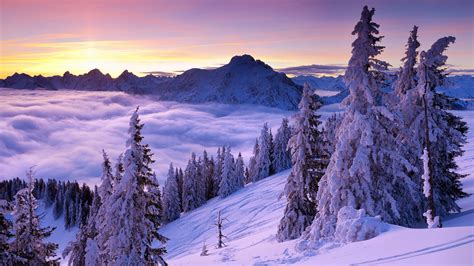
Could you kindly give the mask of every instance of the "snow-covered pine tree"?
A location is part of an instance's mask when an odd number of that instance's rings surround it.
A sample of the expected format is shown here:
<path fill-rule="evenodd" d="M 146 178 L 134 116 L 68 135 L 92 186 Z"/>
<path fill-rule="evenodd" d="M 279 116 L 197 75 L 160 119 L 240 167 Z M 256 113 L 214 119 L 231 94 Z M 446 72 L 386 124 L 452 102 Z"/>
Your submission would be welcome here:
<path fill-rule="evenodd" d="M 244 163 L 243 158 L 240 152 L 239 152 L 238 156 L 235 162 L 234 169 L 235 191 L 241 188 L 245 185 L 245 170 L 246 168 Z"/>
<path fill-rule="evenodd" d="M 418 30 L 418 26 L 413 26 L 413 28 L 408 39 L 406 46 L 405 56 L 400 60 L 403 62 L 403 66 L 400 71 L 397 79 L 395 83 L 395 91 L 398 96 L 401 97 L 406 94 L 408 90 L 415 88 L 417 83 L 415 78 L 416 74 L 415 66 L 417 62 L 417 58 L 418 54 L 417 50 L 420 45 L 417 34 Z"/>
<path fill-rule="evenodd" d="M 463 154 L 462 147 L 466 140 L 467 125 L 460 118 L 447 111 L 449 100 L 443 95 L 435 92 L 435 88 L 443 83 L 446 75 L 444 67 L 448 57 L 443 54 L 451 42 L 452 44 L 456 39 L 450 36 L 439 39 L 435 42 L 428 51 L 420 53 L 420 63 L 417 69 L 418 82 L 416 90 L 419 96 L 418 98 L 422 108 L 415 120 L 413 128 L 418 129 L 421 141 L 422 150 L 426 149 L 426 164 L 424 168 L 426 177 L 430 186 L 429 197 L 427 204 L 428 210 L 431 210 L 430 215 L 433 220 L 437 216 L 444 216 L 453 211 L 461 210 L 455 201 L 467 194 L 462 191 L 462 186 L 459 179 L 465 176 L 456 172 L 457 168 L 455 158 Z"/>
<path fill-rule="evenodd" d="M 206 180 L 204 174 L 204 170 L 206 167 L 205 163 L 202 157 L 199 157 L 196 163 L 196 170 L 197 168 L 196 175 L 196 181 L 195 181 L 197 197 L 198 205 L 199 206 L 203 205 L 206 201 Z"/>
<path fill-rule="evenodd" d="M 223 164 L 221 176 L 221 182 L 219 185 L 219 190 L 218 195 L 222 198 L 226 197 L 231 194 L 235 191 L 237 190 L 236 185 L 236 183 L 234 171 L 234 161 L 233 156 L 231 153 L 231 149 L 232 148 L 228 147 L 226 149 L 222 149 L 225 151 L 223 155 L 224 159 Z"/>
<path fill-rule="evenodd" d="M 50 260 L 51 257 L 55 257 L 58 245 L 54 243 L 45 242 L 45 239 L 50 236 L 54 228 L 47 227 L 43 228 L 40 227 L 40 218 L 35 212 L 38 206 L 37 201 L 33 194 L 35 179 L 32 167 L 27 173 L 27 178 L 28 180 L 27 187 L 18 191 L 15 197 L 15 204 L 13 213 L 14 223 L 15 238 L 11 246 L 13 253 L 26 265 L 46 265 L 50 263 L 56 263 L 57 259 Z"/>
<path fill-rule="evenodd" d="M 173 167 L 172 163 L 170 163 L 170 167 L 168 173 L 167 180 L 166 180 L 163 192 L 163 211 L 164 221 L 169 222 L 173 221 L 179 218 L 181 212 L 180 207 L 180 197 L 178 191 L 178 186 L 175 171 Z"/>
<path fill-rule="evenodd" d="M 106 260 L 101 263 L 119 265 L 138 265 L 159 264 L 166 265 L 162 257 L 166 251 L 164 247 L 157 247 L 153 245 L 154 239 L 163 244 L 168 240 L 157 232 L 160 226 L 159 219 L 159 204 L 156 193 L 158 186 L 151 167 L 153 162 L 151 150 L 148 145 L 143 143 L 143 136 L 141 132 L 144 125 L 139 121 L 138 108 L 131 116 L 128 133 L 131 135 L 127 141 L 127 149 L 124 155 L 124 164 L 125 170 L 123 178 L 107 201 L 101 206 L 107 210 L 104 221 L 100 226 L 104 229 L 99 231 L 100 246 L 100 255 Z M 109 232 L 104 239 L 103 232 Z"/>
<path fill-rule="evenodd" d="M 214 181 L 213 177 L 214 171 L 214 161 L 213 157 L 209 158 L 209 157 L 206 150 L 203 151 L 202 159 L 202 163 L 201 174 L 204 180 L 205 184 L 205 200 L 208 200 L 214 197 L 213 193 Z"/>
<path fill-rule="evenodd" d="M 408 207 L 419 204 L 416 200 L 418 196 L 418 187 L 402 169 L 414 168 L 397 150 L 398 144 L 394 137 L 394 120 L 393 115 L 383 104 L 383 94 L 380 88 L 382 74 L 379 72 L 387 69 L 388 64 L 375 58 L 382 52 L 384 47 L 379 45 L 382 36 L 378 36 L 378 29 L 379 25 L 371 20 L 375 11 L 365 6 L 352 34 L 357 36 L 352 45 L 352 55 L 345 74 L 345 80 L 351 94 L 343 101 L 346 107 L 341 123 L 336 132 L 337 141 L 326 172 L 318 184 L 319 188 L 317 196 L 317 214 L 310 228 L 304 234 L 303 239 L 311 241 L 299 243 L 301 248 L 315 240 L 323 238 L 333 238 L 339 210 L 346 206 L 356 209 L 364 209 L 369 216 L 375 216 L 380 215 L 385 222 L 402 224 L 413 220 L 400 210 L 400 205 L 404 204 Z"/>
<path fill-rule="evenodd" d="M 209 255 L 208 252 L 207 246 L 205 240 L 203 243 L 202 249 L 200 255 L 201 256 L 207 256 Z"/>
<path fill-rule="evenodd" d="M 214 182 L 213 187 L 213 196 L 217 196 L 219 193 L 219 187 L 221 180 L 223 164 L 224 161 L 225 147 L 222 147 L 222 151 L 221 148 L 218 148 L 216 158 L 214 169 L 213 178 Z"/>
<path fill-rule="evenodd" d="M 279 242 L 294 239 L 300 237 L 305 228 L 310 225 L 314 218 L 316 209 L 316 195 L 318 188 L 318 183 L 325 171 L 328 162 L 328 158 L 327 154 L 324 150 L 324 143 L 322 138 L 322 134 L 318 128 L 320 124 L 320 116 L 315 112 L 320 108 L 321 104 L 314 99 L 312 90 L 307 83 L 304 86 L 302 98 L 299 104 L 299 111 L 295 116 L 295 123 L 293 133 L 287 144 L 291 151 L 293 167 L 291 172 L 287 179 L 287 183 L 285 187 L 285 194 L 287 198 L 287 204 L 278 228 L 277 237 Z"/>
<path fill-rule="evenodd" d="M 120 154 L 117 159 L 115 166 L 114 179 L 114 183 L 113 185 L 115 186 L 120 182 L 123 177 L 124 170 L 123 159 L 123 154 Z"/>
<path fill-rule="evenodd" d="M 258 178 L 258 171 L 257 160 L 260 148 L 259 149 L 258 139 L 258 137 L 255 141 L 255 144 L 253 148 L 253 155 L 249 160 L 249 182 L 252 181 L 257 180 Z"/>
<path fill-rule="evenodd" d="M 275 172 L 277 173 L 287 169 L 291 168 L 291 156 L 290 152 L 287 148 L 289 140 L 291 136 L 291 129 L 289 126 L 289 122 L 287 118 L 283 118 L 282 123 L 275 136 L 273 158 L 273 163 Z"/>
<path fill-rule="evenodd" d="M 272 140 L 269 127 L 268 128 L 268 123 L 264 123 L 259 140 L 259 148 L 258 157 L 256 157 L 256 165 L 257 173 L 254 177 L 254 182 L 265 178 L 270 175 L 271 161 Z"/>
<path fill-rule="evenodd" d="M 0 265 L 13 265 L 17 263 L 16 258 L 12 252 L 11 252 L 9 243 L 10 239 L 14 236 L 12 232 L 12 222 L 8 220 L 4 215 L 11 211 L 11 205 L 5 200 L 0 200 Z"/>
<path fill-rule="evenodd" d="M 63 257 L 67 257 L 69 254 L 69 265 L 98 265 L 100 261 L 98 250 L 98 239 L 96 238 L 100 229 L 103 229 L 99 226 L 105 226 L 106 222 L 107 208 L 101 208 L 102 203 L 106 202 L 111 195 L 113 195 L 115 178 L 112 172 L 111 163 L 107 154 L 103 149 L 102 151 L 103 160 L 102 165 L 101 185 L 96 189 L 88 219 L 86 224 L 80 227 L 80 229 L 76 235 L 76 240 L 69 242 L 62 255 Z"/>
<path fill-rule="evenodd" d="M 177 181 L 179 198 L 180 206 L 180 211 L 182 212 L 184 211 L 183 204 L 183 182 L 184 176 L 183 172 L 181 168 L 176 167 L 175 172 L 176 179 Z"/>
<path fill-rule="evenodd" d="M 200 206 L 198 195 L 198 188 L 197 184 L 198 178 L 198 171 L 196 157 L 195 153 L 192 153 L 191 158 L 188 162 L 185 172 L 183 182 L 183 193 L 182 197 L 183 211 L 186 212 L 193 210 Z"/>
<path fill-rule="evenodd" d="M 322 130 L 324 149 L 329 157 L 330 157 L 333 152 L 334 152 L 336 140 L 336 134 L 337 128 L 340 124 L 342 117 L 340 114 L 335 113 L 328 118 L 325 123 Z"/>

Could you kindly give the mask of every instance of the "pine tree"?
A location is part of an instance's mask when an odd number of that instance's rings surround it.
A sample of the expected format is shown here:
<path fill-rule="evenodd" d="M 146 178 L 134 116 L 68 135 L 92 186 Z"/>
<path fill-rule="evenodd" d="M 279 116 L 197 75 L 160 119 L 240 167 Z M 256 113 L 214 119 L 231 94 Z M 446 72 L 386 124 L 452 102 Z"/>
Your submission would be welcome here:
<path fill-rule="evenodd" d="M 169 222 L 173 221 L 179 218 L 181 212 L 180 209 L 180 198 L 178 192 L 178 186 L 176 177 L 174 169 L 171 163 L 169 168 L 167 180 L 166 180 L 163 192 L 163 205 L 164 221 Z"/>
<path fill-rule="evenodd" d="M 10 239 L 14 236 L 11 231 L 12 227 L 12 222 L 5 218 L 5 214 L 10 211 L 11 211 L 11 207 L 9 203 L 5 200 L 0 200 L 0 265 L 14 265 L 14 263 L 19 263 L 14 255 L 10 250 L 9 243 Z"/>
<path fill-rule="evenodd" d="M 221 177 L 221 182 L 219 185 L 219 190 L 218 195 L 222 198 L 226 197 L 231 194 L 237 189 L 236 186 L 236 182 L 234 172 L 234 161 L 232 153 L 231 155 L 231 151 L 230 147 L 227 147 L 224 154 L 223 155 L 224 159 Z"/>
<path fill-rule="evenodd" d="M 467 125 L 460 118 L 445 110 L 450 102 L 444 95 L 436 93 L 435 88 L 443 83 L 446 76 L 444 66 L 448 56 L 442 55 L 449 45 L 455 41 L 454 37 L 449 36 L 437 40 L 428 51 L 420 53 L 420 63 L 417 69 L 418 83 L 416 89 L 419 96 L 417 101 L 421 110 L 415 120 L 413 128 L 417 129 L 420 136 L 422 149 L 425 156 L 423 156 L 424 170 L 423 176 L 430 189 L 424 194 L 428 196 L 427 206 L 428 210 L 424 216 L 433 221 L 438 216 L 446 216 L 449 212 L 461 210 L 455 201 L 467 194 L 462 191 L 460 179 L 465 176 L 455 172 L 458 168 L 454 158 L 463 154 L 462 147 L 466 140 Z M 430 222 L 430 227 L 442 225 L 441 221 L 435 225 Z"/>
<path fill-rule="evenodd" d="M 28 182 L 27 187 L 19 191 L 18 192 L 15 197 L 16 201 L 13 213 L 14 221 L 15 238 L 12 244 L 12 250 L 26 265 L 43 265 L 49 263 L 55 263 L 57 259 L 49 260 L 49 258 L 54 257 L 58 246 L 57 244 L 45 242 L 44 240 L 51 235 L 52 232 L 55 228 L 46 227 L 41 229 L 40 224 L 40 218 L 35 212 L 38 206 L 37 201 L 33 194 L 35 179 L 33 169 L 30 169 L 27 173 Z"/>
<path fill-rule="evenodd" d="M 245 170 L 246 168 L 244 163 L 243 158 L 240 152 L 239 152 L 238 156 L 235 162 L 234 169 L 235 191 L 241 188 L 245 185 Z"/>
<path fill-rule="evenodd" d="M 302 98 L 299 104 L 299 111 L 295 118 L 295 127 L 294 132 L 289 141 L 288 145 L 291 150 L 292 160 L 293 166 L 285 187 L 285 192 L 287 199 L 287 204 L 282 218 L 280 222 L 277 234 L 278 241 L 284 241 L 299 238 L 305 229 L 314 220 L 315 210 L 316 194 L 318 190 L 318 183 L 325 171 L 328 161 L 328 157 L 324 149 L 322 134 L 318 128 L 321 123 L 320 116 L 315 113 L 320 108 L 321 104 L 314 100 L 312 90 L 306 83 L 303 92 Z"/>
<path fill-rule="evenodd" d="M 214 169 L 213 178 L 214 182 L 213 187 L 213 196 L 217 196 L 219 193 L 219 186 L 221 182 L 222 171 L 224 159 L 225 149 L 225 147 L 223 147 L 221 152 L 221 148 L 218 148 L 216 158 Z"/>
<path fill-rule="evenodd" d="M 380 216 L 385 222 L 402 224 L 413 220 L 413 217 L 404 217 L 399 200 L 403 200 L 403 204 L 410 206 L 418 204 L 418 187 L 402 169 L 414 168 L 397 150 L 398 144 L 394 137 L 394 116 L 383 104 L 384 95 L 380 88 L 384 74 L 379 71 L 387 69 L 388 64 L 375 58 L 383 51 L 383 47 L 378 44 L 382 38 L 379 34 L 378 25 L 371 20 L 375 10 L 370 10 L 365 6 L 352 34 L 358 36 L 352 44 L 352 55 L 345 74 L 345 80 L 351 94 L 343 101 L 347 107 L 336 133 L 337 141 L 326 172 L 319 182 L 319 189 L 317 195 L 317 214 L 310 228 L 304 235 L 304 239 L 317 240 L 324 238 L 333 238 L 339 210 L 346 206 L 356 209 L 364 209 L 369 216 Z"/>
<path fill-rule="evenodd" d="M 153 162 L 151 150 L 147 144 L 143 144 L 143 137 L 142 132 L 143 124 L 139 121 L 138 108 L 131 116 L 129 127 L 130 137 L 127 142 L 127 148 L 124 158 L 125 171 L 123 178 L 107 201 L 103 203 L 102 207 L 107 209 L 105 222 L 102 223 L 98 238 L 102 239 L 99 244 L 100 254 L 104 259 L 103 263 L 121 265 L 136 265 L 159 264 L 166 265 L 162 257 L 166 253 L 166 249 L 162 246 L 156 248 L 152 246 L 154 239 L 163 244 L 168 240 L 157 232 L 160 226 L 159 217 L 160 203 L 157 197 L 158 185 L 154 177 L 154 173 L 150 167 Z M 103 236 L 104 231 L 109 234 Z"/>
<path fill-rule="evenodd" d="M 204 150 L 202 158 L 202 163 L 201 174 L 204 180 L 205 188 L 205 200 L 208 200 L 214 197 L 213 192 L 214 188 L 214 182 L 213 178 L 214 170 L 214 160 L 211 156 L 210 160 L 209 158 L 206 150 Z"/>
<path fill-rule="evenodd" d="M 264 123 L 259 140 L 259 148 L 258 157 L 256 157 L 256 162 L 257 174 L 254 178 L 254 182 L 265 178 L 270 175 L 271 167 L 271 159 L 272 141 L 269 126 L 268 128 L 268 123 Z"/>
<path fill-rule="evenodd" d="M 120 154 L 117 159 L 117 161 L 115 165 L 114 182 L 113 186 L 115 186 L 120 182 L 123 177 L 124 170 L 123 159 L 123 154 Z"/>
<path fill-rule="evenodd" d="M 274 171 L 277 173 L 287 169 L 291 168 L 291 155 L 287 147 L 288 146 L 288 142 L 291 136 L 291 130 L 289 126 L 289 122 L 287 118 L 283 118 L 282 123 L 275 136 L 273 159 Z"/>
<path fill-rule="evenodd" d="M 198 171 L 196 159 L 196 155 L 192 152 L 191 158 L 188 162 L 188 164 L 185 170 L 185 173 L 183 181 L 183 193 L 182 197 L 183 205 L 183 211 L 186 212 L 193 210 L 200 206 L 199 198 L 198 193 L 198 188 L 197 184 L 198 180 Z"/>
<path fill-rule="evenodd" d="M 257 160 L 260 148 L 259 149 L 258 139 L 258 137 L 255 142 L 255 144 L 253 148 L 253 156 L 250 158 L 249 163 L 249 180 L 252 181 L 257 180 L 258 178 L 258 169 Z"/>

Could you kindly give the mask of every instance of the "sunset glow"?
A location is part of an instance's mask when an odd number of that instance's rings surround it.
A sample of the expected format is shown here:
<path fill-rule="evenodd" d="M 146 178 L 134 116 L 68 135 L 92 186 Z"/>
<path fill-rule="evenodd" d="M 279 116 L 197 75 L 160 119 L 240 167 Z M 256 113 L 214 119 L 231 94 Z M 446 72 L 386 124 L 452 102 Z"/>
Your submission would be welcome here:
<path fill-rule="evenodd" d="M 422 49 L 426 48 L 439 37 L 452 34 L 458 39 L 448 54 L 455 69 L 473 69 L 474 37 L 473 1 L 458 0 L 459 4 L 448 1 L 399 1 L 395 4 L 390 1 L 300 1 L 172 1 L 78 1 L 50 1 L 0 0 L 0 79 L 17 72 L 48 75 L 61 74 L 68 70 L 75 74 L 80 74 L 96 68 L 117 77 L 125 68 L 143 76 L 145 72 L 158 71 L 176 73 L 194 67 L 215 67 L 228 62 L 233 55 L 247 53 L 277 68 L 314 64 L 332 64 L 345 65 L 350 55 L 351 30 L 363 4 L 368 3 L 377 9 L 376 16 L 381 25 L 382 34 L 386 36 L 383 43 L 388 47 L 382 57 L 397 67 L 402 56 L 401 52 L 413 22 L 419 26 Z"/>

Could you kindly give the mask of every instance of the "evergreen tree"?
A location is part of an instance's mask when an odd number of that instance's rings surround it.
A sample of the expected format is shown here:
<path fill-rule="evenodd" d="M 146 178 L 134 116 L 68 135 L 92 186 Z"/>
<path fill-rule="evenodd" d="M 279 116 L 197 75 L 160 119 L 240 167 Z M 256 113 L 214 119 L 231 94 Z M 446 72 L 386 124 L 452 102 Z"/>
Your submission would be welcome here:
<path fill-rule="evenodd" d="M 159 264 L 166 265 L 162 257 L 166 253 L 166 249 L 162 246 L 156 248 L 152 246 L 154 239 L 163 244 L 168 240 L 157 232 L 160 226 L 159 217 L 161 206 L 157 196 L 158 186 L 150 166 L 153 162 L 151 150 L 147 144 L 143 144 L 143 137 L 142 132 L 143 124 L 139 121 L 138 108 L 131 117 L 129 127 L 130 137 L 127 142 L 127 148 L 124 158 L 125 171 L 123 178 L 107 201 L 101 207 L 106 209 L 106 218 L 100 226 L 104 229 L 99 231 L 99 242 L 100 254 L 104 261 L 101 263 L 120 265 L 136 265 Z M 108 232 L 104 238 L 104 232 Z"/>
<path fill-rule="evenodd" d="M 223 167 L 224 157 L 225 151 L 225 147 L 223 147 L 221 152 L 221 148 L 218 148 L 216 158 L 213 176 L 214 181 L 213 190 L 213 196 L 217 196 L 219 193 L 219 186 L 221 182 L 222 171 Z"/>
<path fill-rule="evenodd" d="M 0 265 L 14 265 L 14 263 L 19 263 L 13 253 L 10 251 L 9 242 L 13 235 L 11 231 L 12 227 L 12 222 L 5 218 L 5 214 L 11 210 L 10 204 L 5 200 L 0 200 Z"/>
<path fill-rule="evenodd" d="M 246 168 L 244 163 L 243 158 L 240 152 L 239 152 L 238 156 L 235 162 L 234 169 L 235 191 L 241 188 L 245 185 L 245 170 Z"/>
<path fill-rule="evenodd" d="M 205 188 L 205 200 L 208 200 L 214 197 L 213 192 L 214 188 L 214 181 L 213 177 L 214 173 L 214 162 L 213 157 L 209 158 L 206 150 L 204 150 L 202 158 L 202 163 L 201 174 L 204 180 Z"/>
<path fill-rule="evenodd" d="M 199 198 L 198 193 L 198 188 L 197 184 L 198 180 L 198 171 L 196 159 L 196 156 L 193 152 L 191 158 L 188 162 L 188 164 L 185 170 L 185 173 L 183 181 L 183 199 L 182 197 L 183 204 L 183 208 L 184 212 L 190 211 L 200 206 Z"/>
<path fill-rule="evenodd" d="M 166 180 L 163 192 L 163 203 L 164 221 L 169 222 L 173 221 L 179 218 L 181 212 L 180 207 L 180 198 L 178 192 L 178 186 L 176 177 L 174 169 L 171 163 L 169 168 L 167 180 Z"/>
<path fill-rule="evenodd" d="M 426 149 L 426 162 L 428 167 L 424 167 L 424 171 L 428 178 L 428 182 L 430 188 L 427 207 L 433 220 L 437 216 L 444 216 L 453 211 L 460 211 L 460 207 L 457 205 L 456 200 L 467 195 L 462 190 L 462 186 L 459 179 L 465 176 L 456 172 L 458 167 L 454 159 L 463 154 L 462 146 L 466 143 L 466 136 L 467 128 L 466 123 L 452 113 L 446 111 L 449 105 L 449 100 L 443 95 L 435 92 L 435 88 L 443 84 L 446 75 L 444 67 L 448 56 L 442 55 L 449 45 L 455 41 L 454 37 L 449 36 L 440 39 L 435 42 L 428 51 L 420 53 L 420 63 L 417 69 L 418 83 L 416 89 L 419 96 L 417 102 L 420 104 L 421 110 L 415 120 L 413 128 L 417 129 L 421 140 L 421 150 L 418 146 L 418 151 Z"/>
<path fill-rule="evenodd" d="M 224 160 L 221 177 L 221 182 L 219 186 L 219 190 L 218 195 L 222 198 L 226 197 L 231 194 L 237 189 L 236 186 L 236 182 L 234 172 L 234 161 L 232 153 L 231 155 L 231 151 L 230 147 L 227 147 L 224 151 L 226 152 L 222 155 L 224 156 Z"/>
<path fill-rule="evenodd" d="M 44 265 L 50 263 L 54 263 L 58 260 L 49 260 L 50 257 L 54 257 L 58 246 L 57 244 L 45 242 L 45 239 L 50 236 L 54 228 L 47 227 L 43 228 L 40 227 L 40 218 L 35 212 L 38 206 L 37 201 L 33 194 L 35 179 L 33 170 L 31 168 L 27 173 L 28 182 L 27 187 L 19 191 L 18 192 L 15 197 L 15 205 L 13 213 L 14 221 L 15 238 L 11 246 L 14 253 L 27 265 Z"/>
<path fill-rule="evenodd" d="M 260 150 L 258 141 L 258 137 L 255 142 L 255 144 L 253 148 L 253 156 L 250 158 L 249 163 L 249 177 L 250 181 L 253 181 L 258 179 L 258 170 L 257 159 L 259 155 L 259 150 Z"/>
<path fill-rule="evenodd" d="M 288 146 L 288 142 L 291 136 L 291 130 L 289 126 L 289 122 L 287 118 L 283 118 L 282 123 L 275 137 L 273 157 L 273 163 L 275 172 L 277 173 L 287 169 L 291 168 L 291 155 L 287 147 Z"/>
<path fill-rule="evenodd" d="M 115 186 L 120 182 L 123 177 L 124 171 L 123 158 L 123 154 L 120 154 L 117 159 L 117 161 L 115 165 L 115 171 L 113 181 L 114 179 L 114 183 L 113 185 Z"/>
<path fill-rule="evenodd" d="M 299 111 L 295 118 L 295 127 L 294 132 L 289 141 L 288 145 L 291 150 L 292 160 L 293 166 L 285 187 L 285 192 L 287 199 L 287 203 L 283 217 L 280 222 L 277 235 L 278 241 L 284 241 L 299 238 L 305 229 L 314 219 L 316 207 L 315 209 L 316 194 L 318 189 L 317 185 L 327 167 L 328 157 L 324 149 L 322 134 L 318 128 L 321 125 L 320 116 L 315 113 L 320 108 L 321 104 L 314 100 L 312 90 L 306 83 L 303 92 L 302 98 L 299 104 Z"/>
<path fill-rule="evenodd" d="M 265 178 L 270 175 L 271 165 L 271 160 L 272 140 L 269 127 L 267 123 L 264 123 L 259 140 L 259 148 L 258 157 L 256 157 L 256 162 L 257 174 L 254 178 L 254 182 Z"/>
<path fill-rule="evenodd" d="M 394 137 L 394 116 L 383 104 L 383 93 L 380 89 L 383 75 L 380 71 L 386 69 L 388 64 L 375 58 L 385 48 L 378 44 L 382 38 L 379 34 L 378 25 L 371 20 L 375 11 L 364 6 L 361 17 L 352 34 L 358 36 L 352 45 L 352 55 L 345 74 L 345 80 L 351 94 L 343 101 L 347 107 L 336 133 L 337 142 L 326 171 L 319 183 L 319 189 L 317 195 L 317 214 L 309 230 L 304 234 L 304 239 L 317 240 L 324 238 L 333 238 L 339 210 L 346 206 L 358 209 L 364 209 L 369 216 L 380 216 L 385 222 L 401 224 L 415 220 L 411 217 L 406 217 L 401 211 L 401 205 L 412 206 L 418 204 L 418 187 L 402 169 L 414 168 L 397 150 L 398 144 Z"/>

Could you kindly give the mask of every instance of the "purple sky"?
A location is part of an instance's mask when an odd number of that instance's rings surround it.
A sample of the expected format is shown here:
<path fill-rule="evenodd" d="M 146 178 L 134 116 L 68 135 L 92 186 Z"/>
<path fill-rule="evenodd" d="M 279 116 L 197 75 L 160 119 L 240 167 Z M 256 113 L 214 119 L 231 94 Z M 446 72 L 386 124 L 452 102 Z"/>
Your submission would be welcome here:
<path fill-rule="evenodd" d="M 266 62 L 275 68 L 282 68 L 305 65 L 345 65 L 349 59 L 352 29 L 359 17 L 363 5 L 376 8 L 375 21 L 381 25 L 381 33 L 386 37 L 382 43 L 388 47 L 381 58 L 398 67 L 408 33 L 414 24 L 419 26 L 421 49 L 425 49 L 441 36 L 452 35 L 458 39 L 447 53 L 453 69 L 474 69 L 474 0 L 436 1 L 381 0 L 373 1 L 267 1 L 258 0 L 246 1 L 139 1 L 123 0 L 81 1 L 61 0 L 0 0 L 0 79 L 16 72 L 25 72 L 33 74 L 61 74 L 67 70 L 79 75 L 95 67 L 116 76 L 126 68 L 138 74 L 149 71 L 173 72 L 194 67 L 214 67 L 228 62 L 233 55 L 247 53 Z"/>

